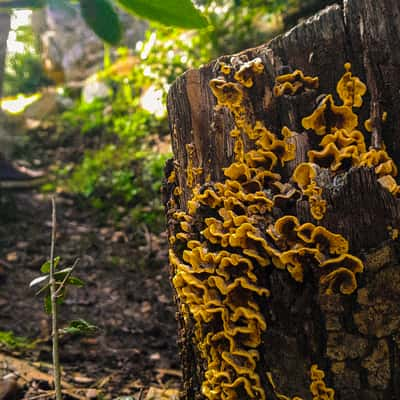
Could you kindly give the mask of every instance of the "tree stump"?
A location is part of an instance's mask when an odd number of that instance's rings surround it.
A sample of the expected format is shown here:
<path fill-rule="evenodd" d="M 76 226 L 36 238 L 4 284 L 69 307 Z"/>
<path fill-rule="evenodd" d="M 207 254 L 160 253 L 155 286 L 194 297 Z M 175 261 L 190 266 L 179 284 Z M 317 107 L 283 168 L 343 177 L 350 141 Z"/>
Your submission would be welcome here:
<path fill-rule="evenodd" d="M 400 159 L 400 103 L 397 99 L 400 92 L 400 3 L 396 0 L 347 0 L 343 6 L 333 5 L 267 44 L 230 56 L 224 56 L 198 70 L 189 70 L 173 83 L 167 99 L 174 158 L 167 166 L 164 189 L 170 242 L 171 279 L 176 291 L 183 378 L 182 399 L 286 399 L 387 400 L 400 398 L 400 275 L 399 264 L 400 188 L 395 180 Z"/>

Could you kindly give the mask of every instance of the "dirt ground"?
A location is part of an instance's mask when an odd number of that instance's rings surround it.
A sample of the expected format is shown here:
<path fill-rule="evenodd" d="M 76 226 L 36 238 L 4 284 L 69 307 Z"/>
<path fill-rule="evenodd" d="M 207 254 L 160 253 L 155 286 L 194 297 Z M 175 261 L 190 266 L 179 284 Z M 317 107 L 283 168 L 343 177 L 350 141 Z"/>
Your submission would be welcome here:
<path fill-rule="evenodd" d="M 83 288 L 70 288 L 66 302 L 61 307 L 61 327 L 71 320 L 82 318 L 98 327 L 98 334 L 88 337 L 65 335 L 61 340 L 61 361 L 63 368 L 63 379 L 74 388 L 91 388 L 99 391 L 83 392 L 77 398 L 89 398 L 93 397 L 109 399 L 125 396 L 141 400 L 148 387 L 175 388 L 179 386 L 179 365 L 176 335 L 175 309 L 168 273 L 166 236 L 145 232 L 138 247 L 137 231 L 124 222 L 100 223 L 94 211 L 77 206 L 76 198 L 62 193 L 57 196 L 57 237 L 55 254 L 61 257 L 62 266 L 70 266 L 76 258 L 80 259 L 75 275 L 87 282 Z M 35 296 L 35 291 L 29 288 L 30 281 L 38 275 L 42 263 L 49 258 L 51 230 L 51 197 L 35 190 L 27 192 L 0 193 L 1 222 L 0 227 L 0 331 L 12 331 L 15 335 L 29 338 L 38 342 L 31 350 L 10 349 L 0 344 L 0 378 L 11 372 L 18 376 L 18 372 L 1 362 L 1 357 L 12 356 L 25 362 L 43 372 L 50 373 L 49 366 L 51 359 L 50 320 L 43 310 L 43 300 Z M 46 398 L 46 391 L 50 389 L 48 382 L 26 379 L 20 386 L 17 398 Z"/>

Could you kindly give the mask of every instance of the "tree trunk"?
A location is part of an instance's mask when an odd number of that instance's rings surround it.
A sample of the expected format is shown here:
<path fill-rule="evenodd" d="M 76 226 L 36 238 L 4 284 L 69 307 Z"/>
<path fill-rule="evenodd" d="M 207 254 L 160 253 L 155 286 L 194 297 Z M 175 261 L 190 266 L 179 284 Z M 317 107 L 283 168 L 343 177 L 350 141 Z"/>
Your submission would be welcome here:
<path fill-rule="evenodd" d="M 286 399 L 387 400 L 400 398 L 400 272 L 399 268 L 400 188 L 395 181 L 396 165 L 400 165 L 400 103 L 397 99 L 400 92 L 400 3 L 396 0 L 347 0 L 342 7 L 334 5 L 265 45 L 231 56 L 224 56 L 198 70 L 189 70 L 176 81 L 169 92 L 168 107 L 175 159 L 166 168 L 167 178 L 164 188 L 170 243 L 171 276 L 176 292 L 183 377 L 182 399 Z"/>
<path fill-rule="evenodd" d="M 2 92 L 3 87 L 5 63 L 7 48 L 7 41 L 10 28 L 10 13 L 0 13 L 0 99 L 2 96 L 3 90 Z"/>

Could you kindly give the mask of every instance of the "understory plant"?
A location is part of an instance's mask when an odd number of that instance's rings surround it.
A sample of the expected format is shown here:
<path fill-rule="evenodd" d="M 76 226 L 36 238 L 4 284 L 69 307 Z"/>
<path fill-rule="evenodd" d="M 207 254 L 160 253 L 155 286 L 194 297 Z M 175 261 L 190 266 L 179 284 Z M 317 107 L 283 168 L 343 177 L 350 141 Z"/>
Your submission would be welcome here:
<path fill-rule="evenodd" d="M 35 295 L 43 294 L 45 311 L 51 316 L 52 326 L 51 332 L 52 342 L 53 373 L 54 377 L 55 396 L 56 400 L 62 400 L 61 377 L 61 369 L 59 351 L 59 306 L 64 302 L 67 292 L 69 286 L 83 287 L 84 281 L 72 275 L 79 261 L 77 258 L 72 266 L 60 269 L 60 257 L 55 257 L 56 223 L 56 207 L 55 198 L 52 196 L 52 229 L 51 238 L 50 259 L 41 266 L 41 275 L 30 282 L 30 288 L 40 286 L 40 288 Z M 98 328 L 81 319 L 70 322 L 69 327 L 63 329 L 63 333 L 70 333 L 74 334 L 79 333 L 92 333 Z"/>

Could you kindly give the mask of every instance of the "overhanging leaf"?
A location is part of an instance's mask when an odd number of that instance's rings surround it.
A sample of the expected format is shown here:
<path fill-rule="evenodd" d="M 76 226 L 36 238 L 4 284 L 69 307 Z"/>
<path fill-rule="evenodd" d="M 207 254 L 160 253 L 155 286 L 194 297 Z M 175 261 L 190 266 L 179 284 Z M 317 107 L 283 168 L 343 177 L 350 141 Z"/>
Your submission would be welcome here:
<path fill-rule="evenodd" d="M 80 0 L 81 12 L 84 19 L 88 25 L 101 39 L 110 44 L 115 45 L 121 40 L 122 34 L 122 30 L 120 21 L 118 15 L 112 5 L 108 0 Z"/>
<path fill-rule="evenodd" d="M 119 4 L 128 11 L 136 14 L 141 17 L 159 22 L 167 25 L 171 25 L 186 28 L 205 28 L 208 24 L 206 18 L 195 8 L 191 0 L 117 0 L 118 4 Z"/>

